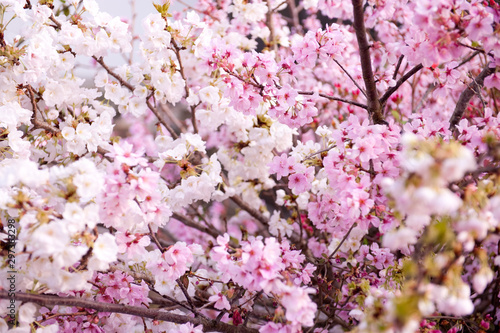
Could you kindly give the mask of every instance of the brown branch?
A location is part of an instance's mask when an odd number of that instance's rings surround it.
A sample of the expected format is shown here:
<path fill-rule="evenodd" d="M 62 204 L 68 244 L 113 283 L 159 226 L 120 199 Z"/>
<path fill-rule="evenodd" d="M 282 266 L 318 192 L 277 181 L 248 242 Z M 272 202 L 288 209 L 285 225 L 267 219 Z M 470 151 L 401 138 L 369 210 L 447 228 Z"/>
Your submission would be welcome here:
<path fill-rule="evenodd" d="M 270 0 L 266 1 L 268 9 L 266 16 L 266 24 L 270 31 L 268 45 L 269 49 L 271 49 L 271 46 L 276 52 L 277 50 L 277 45 L 275 42 L 275 34 L 272 22 L 273 11 Z"/>
<path fill-rule="evenodd" d="M 249 206 L 237 195 L 230 197 L 231 200 L 242 209 L 249 213 L 250 215 L 263 224 L 267 226 L 269 222 L 268 219 L 263 216 L 260 212 L 253 208 Z"/>
<path fill-rule="evenodd" d="M 61 29 L 62 25 L 56 20 L 53 14 L 50 14 L 52 15 L 49 18 L 56 26 L 58 29 Z"/>
<path fill-rule="evenodd" d="M 392 78 L 395 79 L 396 79 L 398 73 L 404 57 L 404 55 L 401 55 L 398 60 L 398 63 L 397 64 Z"/>
<path fill-rule="evenodd" d="M 184 69 L 181 58 L 180 53 L 181 48 L 178 46 L 174 39 L 172 39 L 172 43 L 174 47 L 174 52 L 179 63 L 179 72 L 185 83 L 184 85 L 186 97 L 185 95 L 185 99 L 189 98 L 190 94 L 190 93 L 187 80 L 185 76 Z M 196 122 L 196 106 L 192 105 L 190 107 L 191 112 L 191 116 L 193 128 L 194 133 L 198 133 L 198 130 Z"/>
<path fill-rule="evenodd" d="M 201 318 L 193 318 L 189 316 L 176 314 L 155 309 L 150 309 L 142 307 L 100 302 L 74 297 L 61 297 L 50 295 L 40 295 L 17 292 L 10 297 L 8 291 L 0 290 L 0 299 L 13 299 L 25 302 L 32 302 L 44 306 L 71 306 L 83 308 L 93 309 L 100 312 L 120 313 L 135 316 L 179 324 L 191 323 L 195 325 L 203 325 L 204 331 L 218 331 L 226 333 L 257 333 L 258 330 L 241 326 L 237 327 L 225 323 L 208 320 Z"/>
<path fill-rule="evenodd" d="M 349 73 L 337 60 L 333 59 L 333 60 L 343 71 L 350 79 L 360 91 L 366 98 L 366 92 L 362 88 L 354 79 Z"/>
<path fill-rule="evenodd" d="M 195 315 L 195 317 L 201 317 L 208 320 L 208 318 L 199 312 L 197 310 L 194 304 L 192 299 L 189 295 L 185 287 L 180 278 L 179 278 L 175 280 L 177 281 L 176 282 L 179 286 L 189 305 L 191 309 L 191 310 Z"/>
<path fill-rule="evenodd" d="M 360 107 L 361 108 L 366 109 L 368 108 L 367 105 L 353 101 L 352 101 L 342 98 L 330 96 L 326 94 L 322 93 L 319 93 L 318 96 L 331 100 L 345 103 Z M 310 91 L 297 91 L 298 94 L 305 95 L 314 95 L 314 92 Z"/>
<path fill-rule="evenodd" d="M 127 87 L 130 91 L 134 91 L 134 87 L 120 76 L 108 67 L 103 60 L 103 58 L 101 57 L 97 58 L 96 56 L 92 56 L 92 58 L 104 68 L 108 74 L 109 74 L 119 81 L 119 83 L 123 86 Z"/>
<path fill-rule="evenodd" d="M 421 69 L 423 68 L 423 64 L 419 64 L 414 67 L 402 77 L 399 79 L 394 87 L 390 87 L 384 94 L 380 99 L 379 101 L 381 105 L 384 105 L 391 95 L 405 82 L 416 73 Z"/>
<path fill-rule="evenodd" d="M 222 234 L 220 231 L 214 228 L 209 228 L 201 225 L 197 223 L 185 216 L 181 214 L 177 213 L 174 212 L 172 216 L 175 219 L 182 223 L 186 226 L 200 231 L 206 233 L 211 236 L 215 239 Z"/>
<path fill-rule="evenodd" d="M 373 73 L 370 54 L 370 46 L 367 39 L 365 26 L 364 23 L 364 19 L 363 0 L 352 0 L 354 19 L 354 24 L 353 24 L 358 44 L 363 77 L 365 84 L 367 100 L 367 111 L 375 124 L 387 124 L 383 117 L 381 104 L 378 99 L 378 95 Z"/>
<path fill-rule="evenodd" d="M 41 114 L 38 108 L 36 100 L 35 93 L 33 89 L 29 84 L 27 87 L 26 85 L 26 90 L 29 96 L 32 105 L 33 111 L 33 124 L 35 128 L 41 128 L 48 132 L 53 134 L 56 135 L 60 133 L 59 129 L 47 123 L 42 120 L 40 120 Z"/>
<path fill-rule="evenodd" d="M 487 64 L 486 66 L 477 77 L 473 80 L 474 82 L 468 85 L 466 89 L 461 93 L 452 116 L 450 122 L 449 130 L 453 130 L 460 121 L 471 99 L 476 92 L 473 86 L 474 84 L 479 91 L 484 83 L 484 79 L 495 72 L 495 68 L 490 68 Z"/>
<path fill-rule="evenodd" d="M 33 124 L 35 128 L 41 128 L 50 133 L 57 136 L 61 131 L 57 128 L 49 124 L 44 121 L 39 119 L 41 114 L 38 108 L 36 100 L 35 93 L 32 87 L 29 84 L 26 88 L 26 92 L 27 90 L 32 105 L 33 111 Z M 110 158 L 105 155 L 109 152 L 101 147 L 97 147 L 97 153 L 101 154 L 106 159 L 110 160 Z"/>
<path fill-rule="evenodd" d="M 417 105 L 412 111 L 412 113 L 414 113 L 423 106 L 423 105 L 430 93 L 431 93 L 439 86 L 435 83 L 432 83 L 426 90 L 424 93 L 424 94 Z"/>
<path fill-rule="evenodd" d="M 187 130 L 183 123 L 175 116 L 169 106 L 164 103 L 160 103 L 159 105 L 161 109 L 174 124 L 174 125 L 178 127 L 181 132 L 183 133 L 187 132 Z"/>
<path fill-rule="evenodd" d="M 468 57 L 461 62 L 455 67 L 452 69 L 456 69 L 460 67 L 470 61 L 476 56 L 481 53 L 480 51 L 476 51 L 474 52 Z"/>
<path fill-rule="evenodd" d="M 153 113 L 162 125 L 165 127 L 172 137 L 172 138 L 176 139 L 179 137 L 172 127 L 170 126 L 160 113 L 152 104 L 149 99 L 151 99 L 149 95 L 146 100 L 146 103 L 148 107 Z"/>
<path fill-rule="evenodd" d="M 156 245 L 161 252 L 165 252 L 165 248 L 163 247 L 154 233 L 150 225 L 148 223 L 149 235 L 150 237 Z"/>
<path fill-rule="evenodd" d="M 282 3 L 287 3 L 290 11 L 291 13 L 292 24 L 296 31 L 295 32 L 299 34 L 302 34 L 303 30 L 299 19 L 299 10 L 297 10 L 297 8 L 295 4 L 295 0 L 286 0 Z M 275 10 L 279 8 L 280 5 L 275 8 Z"/>
<path fill-rule="evenodd" d="M 343 244 L 347 239 L 351 232 L 357 225 L 357 223 L 354 223 L 350 228 L 346 234 L 341 241 L 333 251 L 328 258 L 330 261 L 338 251 Z"/>

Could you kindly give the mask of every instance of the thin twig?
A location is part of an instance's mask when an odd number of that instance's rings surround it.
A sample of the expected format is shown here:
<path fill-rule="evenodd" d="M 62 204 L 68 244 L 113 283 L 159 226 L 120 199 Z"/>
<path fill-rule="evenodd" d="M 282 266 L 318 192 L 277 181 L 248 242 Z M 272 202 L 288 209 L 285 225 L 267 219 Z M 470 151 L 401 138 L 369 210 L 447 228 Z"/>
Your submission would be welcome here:
<path fill-rule="evenodd" d="M 207 234 L 211 236 L 215 239 L 222 234 L 220 231 L 214 228 L 209 228 L 198 224 L 187 217 L 179 213 L 174 212 L 172 216 L 175 219 L 182 223 L 186 226 L 191 228 L 196 229 Z"/>
<path fill-rule="evenodd" d="M 160 103 L 159 105 L 161 109 L 174 124 L 174 125 L 178 127 L 182 133 L 185 133 L 187 130 L 183 123 L 174 115 L 172 111 L 168 105 L 164 103 Z"/>
<path fill-rule="evenodd" d="M 429 86 L 422 97 L 417 105 L 412 111 L 412 113 L 414 113 L 422 107 L 429 94 L 433 92 L 437 87 L 438 85 L 435 83 L 434 83 L 430 85 Z"/>
<path fill-rule="evenodd" d="M 295 32 L 299 34 L 303 34 L 303 29 L 300 23 L 299 16 L 299 11 L 297 7 L 296 8 L 295 0 L 285 0 L 285 1 L 288 5 L 291 15 L 292 24 L 296 31 Z M 276 7 L 276 9 L 278 8 L 280 7 Z"/>
<path fill-rule="evenodd" d="M 302 163 L 307 160 L 316 155 L 320 154 L 324 152 L 326 152 L 336 147 L 336 145 L 332 145 L 332 146 L 326 148 L 318 151 L 316 152 L 306 156 L 307 157 L 304 157 L 300 163 Z"/>
<path fill-rule="evenodd" d="M 461 62 L 455 67 L 452 69 L 456 69 L 460 67 L 466 63 L 470 61 L 476 56 L 481 53 L 480 51 L 476 51 L 472 53 L 471 56 L 468 57 Z"/>
<path fill-rule="evenodd" d="M 402 63 L 402 61 L 404 57 L 404 55 L 401 55 L 398 60 L 398 63 L 397 64 L 392 78 L 393 80 L 396 79 L 398 72 Z"/>
<path fill-rule="evenodd" d="M 268 219 L 263 216 L 260 212 L 253 208 L 247 205 L 239 196 L 236 195 L 229 198 L 242 209 L 246 211 L 253 217 L 263 224 L 267 226 L 269 222 Z"/>
<path fill-rule="evenodd" d="M 190 94 L 188 83 L 187 79 L 185 75 L 184 69 L 181 58 L 180 53 L 181 48 L 178 46 L 174 39 L 172 39 L 172 43 L 174 47 L 174 52 L 179 63 L 179 72 L 184 81 L 185 95 L 185 99 L 189 98 Z M 194 133 L 198 133 L 197 123 L 196 118 L 196 106 L 192 105 L 190 107 L 191 113 L 191 117 L 193 128 Z"/>
<path fill-rule="evenodd" d="M 335 255 L 346 240 L 350 234 L 353 229 L 357 226 L 357 223 L 354 223 L 350 228 L 346 234 L 338 245 L 330 255 L 328 258 L 330 260 L 332 259 L 334 255 Z"/>
<path fill-rule="evenodd" d="M 92 58 L 104 68 L 108 74 L 109 74 L 119 81 L 119 83 L 123 86 L 127 87 L 130 91 L 134 91 L 134 87 L 129 83 L 125 80 L 119 75 L 109 68 L 105 62 L 104 61 L 102 57 L 97 58 L 96 56 L 92 56 Z"/>
<path fill-rule="evenodd" d="M 330 96 L 323 93 L 318 93 L 318 96 L 329 99 L 330 100 L 341 102 L 357 106 L 361 108 L 366 109 L 368 108 L 367 105 L 353 101 L 352 101 L 342 98 Z M 297 91 L 298 94 L 305 95 L 314 95 L 314 92 L 310 91 Z"/>
<path fill-rule="evenodd" d="M 150 237 L 154 242 L 158 248 L 161 252 L 165 252 L 165 248 L 161 245 L 156 236 L 152 230 L 151 226 L 149 224 L 148 227 L 150 234 L 149 232 Z"/>
<path fill-rule="evenodd" d="M 384 105 L 391 95 L 405 82 L 416 73 L 421 69 L 423 68 L 423 64 L 419 64 L 414 67 L 402 77 L 399 79 L 394 87 L 390 87 L 384 94 L 380 99 L 380 104 Z"/>
<path fill-rule="evenodd" d="M 350 79 L 361 92 L 365 97 L 367 96 L 365 91 L 362 88 L 354 79 L 344 67 L 335 59 L 332 60 L 343 70 L 343 71 Z"/>
<path fill-rule="evenodd" d="M 146 98 L 146 103 L 148 107 L 153 113 L 162 125 L 164 126 L 174 139 L 176 139 L 179 137 L 175 131 L 173 129 L 166 121 L 156 108 L 153 106 L 149 99 L 150 99 L 149 95 L 147 99 Z"/>
<path fill-rule="evenodd" d="M 195 318 L 199 316 L 203 318 L 208 320 L 208 318 L 202 314 L 198 311 L 197 311 L 192 299 L 189 295 L 185 287 L 180 279 L 177 279 L 176 281 L 183 293 L 188 303 L 191 308 L 191 311 L 195 314 Z"/>

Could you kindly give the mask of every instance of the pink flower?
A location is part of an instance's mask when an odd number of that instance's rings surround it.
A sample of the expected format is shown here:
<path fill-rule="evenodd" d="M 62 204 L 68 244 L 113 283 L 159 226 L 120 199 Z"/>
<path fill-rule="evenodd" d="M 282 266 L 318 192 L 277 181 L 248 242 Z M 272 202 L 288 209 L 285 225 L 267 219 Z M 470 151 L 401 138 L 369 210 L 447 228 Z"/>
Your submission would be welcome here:
<path fill-rule="evenodd" d="M 182 333 L 202 333 L 203 331 L 203 326 L 201 325 L 199 325 L 195 327 L 194 324 L 190 323 L 188 323 L 181 325 L 179 328 L 179 332 Z"/>
<path fill-rule="evenodd" d="M 283 177 L 287 177 L 290 173 L 294 171 L 293 167 L 295 163 L 295 158 L 290 156 L 288 158 L 286 153 L 284 153 L 280 156 L 275 156 L 272 161 L 269 165 L 270 170 L 268 171 L 271 173 L 276 173 L 277 179 L 279 180 Z"/>
<path fill-rule="evenodd" d="M 145 153 L 142 151 L 135 153 L 133 151 L 133 146 L 127 142 L 121 142 L 120 144 L 114 143 L 113 147 L 113 151 L 109 153 L 109 156 L 115 160 L 115 163 L 121 164 L 125 164 L 129 166 L 133 166 L 140 165 L 144 166 L 147 165 L 147 160 L 141 156 Z"/>
<path fill-rule="evenodd" d="M 229 311 L 231 308 L 231 306 L 229 302 L 225 296 L 214 286 L 211 288 L 215 291 L 215 295 L 214 295 L 209 298 L 209 302 L 215 302 L 214 306 L 215 308 L 220 310 L 224 309 Z"/>

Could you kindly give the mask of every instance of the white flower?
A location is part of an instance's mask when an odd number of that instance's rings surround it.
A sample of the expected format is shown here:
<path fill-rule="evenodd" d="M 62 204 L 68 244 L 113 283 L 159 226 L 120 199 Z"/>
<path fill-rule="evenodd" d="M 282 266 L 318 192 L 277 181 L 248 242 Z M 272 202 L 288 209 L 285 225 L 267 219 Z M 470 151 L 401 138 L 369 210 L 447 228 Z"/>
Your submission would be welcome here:
<path fill-rule="evenodd" d="M 185 133 L 184 133 L 180 136 L 185 139 L 185 141 L 191 145 L 191 147 L 195 148 L 195 150 L 203 152 L 205 152 L 205 143 L 199 134 Z"/>
<path fill-rule="evenodd" d="M 451 182 L 460 180 L 464 176 L 465 172 L 475 170 L 476 166 L 476 161 L 474 155 L 471 150 L 470 150 L 462 146 L 458 148 L 457 156 L 453 158 L 449 158 L 444 161 L 441 166 L 441 177 L 447 182 Z"/>
<path fill-rule="evenodd" d="M 41 327 L 36 329 L 36 333 L 55 333 L 59 332 L 59 325 L 57 324 L 58 323 L 50 325 Z"/>
<path fill-rule="evenodd" d="M 28 251 L 32 251 L 34 256 L 48 256 L 56 254 L 64 250 L 64 248 L 70 243 L 70 236 L 62 221 L 54 221 L 42 225 L 35 229 L 32 234 L 31 239 L 28 245 Z"/>
<path fill-rule="evenodd" d="M 19 309 L 19 323 L 23 326 L 31 324 L 36 318 L 35 314 L 37 311 L 37 307 L 32 303 L 24 303 Z"/>
<path fill-rule="evenodd" d="M 18 183 L 21 183 L 30 187 L 35 187 L 46 183 L 49 179 L 47 170 L 38 170 L 38 164 L 29 160 L 19 159 L 6 159 L 0 163 L 0 183 L 0 187 L 11 187 Z"/>
<path fill-rule="evenodd" d="M 59 115 L 59 111 L 56 109 L 50 109 L 47 113 L 47 118 L 51 120 L 56 120 Z"/>
<path fill-rule="evenodd" d="M 61 132 L 61 133 L 64 139 L 68 140 L 69 141 L 73 140 L 75 138 L 75 134 L 76 132 L 74 128 L 70 126 L 65 126 Z"/>
<path fill-rule="evenodd" d="M 115 241 L 115 237 L 109 233 L 105 233 L 100 235 L 94 243 L 93 250 L 93 255 L 92 259 L 95 259 L 99 261 L 99 264 L 103 264 L 106 266 L 113 262 L 117 260 L 118 247 Z"/>
<path fill-rule="evenodd" d="M 390 248 L 392 251 L 400 250 L 405 248 L 409 245 L 415 244 L 417 241 L 417 235 L 416 231 L 406 227 L 402 227 L 395 231 L 392 231 L 384 235 L 383 239 L 383 243 L 382 247 Z"/>
<path fill-rule="evenodd" d="M 274 236 L 285 236 L 285 235 L 289 237 L 292 235 L 293 231 L 293 226 L 288 223 L 287 222 L 287 221 L 281 218 L 279 212 L 274 212 L 269 221 L 269 232 Z"/>
<path fill-rule="evenodd" d="M 355 319 L 359 321 L 363 319 L 364 317 L 364 312 L 362 310 L 358 309 L 354 309 L 349 312 L 349 316 L 350 316 Z"/>
<path fill-rule="evenodd" d="M 71 233 L 76 233 L 83 230 L 85 227 L 85 223 L 83 210 L 78 203 L 72 202 L 73 203 L 68 202 L 65 206 L 65 209 L 63 213 L 63 218 L 67 221 L 68 231 Z"/>
<path fill-rule="evenodd" d="M 493 280 L 494 274 L 492 270 L 488 267 L 483 267 L 473 276 L 472 280 L 472 284 L 475 292 L 479 294 L 481 294 L 489 283 Z"/>
<path fill-rule="evenodd" d="M 20 123 L 28 124 L 32 115 L 32 111 L 23 108 L 17 103 L 13 102 L 9 102 L 0 106 L 0 126 L 4 127 L 13 128 L 17 127 Z"/>
<path fill-rule="evenodd" d="M 166 160 L 170 158 L 169 157 L 175 160 L 179 161 L 186 155 L 187 151 L 185 144 L 177 144 L 173 149 L 169 149 L 164 152 L 159 154 L 159 157 Z"/>
<path fill-rule="evenodd" d="M 208 86 L 203 88 L 199 91 L 200 100 L 203 102 L 210 104 L 215 104 L 219 102 L 220 98 L 219 93 L 219 89 L 216 87 L 212 86 Z"/>
<path fill-rule="evenodd" d="M 92 136 L 91 126 L 87 123 L 79 123 L 76 129 L 76 135 L 78 139 L 84 142 L 89 141 Z"/>

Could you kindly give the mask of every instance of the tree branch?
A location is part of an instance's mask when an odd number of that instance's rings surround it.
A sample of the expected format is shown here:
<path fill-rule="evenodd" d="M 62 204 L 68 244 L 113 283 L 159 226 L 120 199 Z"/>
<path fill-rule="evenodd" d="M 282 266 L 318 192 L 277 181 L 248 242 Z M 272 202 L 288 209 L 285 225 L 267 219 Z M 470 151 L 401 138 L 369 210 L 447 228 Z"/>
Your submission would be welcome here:
<path fill-rule="evenodd" d="M 258 330 L 241 326 L 237 327 L 225 323 L 208 320 L 201 318 L 193 318 L 189 316 L 175 314 L 157 309 L 151 309 L 135 306 L 128 306 L 120 304 L 116 304 L 100 302 L 74 297 L 62 297 L 50 295 L 41 295 L 16 292 L 14 295 L 10 296 L 6 290 L 0 290 L 0 299 L 13 299 L 25 302 L 32 302 L 44 306 L 53 306 L 57 305 L 62 306 L 72 306 L 91 309 L 102 312 L 120 313 L 179 324 L 191 323 L 195 325 L 203 325 L 204 331 L 212 331 L 214 330 L 226 333 L 257 333 Z"/>
<path fill-rule="evenodd" d="M 479 90 L 481 89 L 484 83 L 484 79 L 495 72 L 495 68 L 490 68 L 487 64 L 486 66 L 476 78 L 475 78 L 473 83 L 469 84 L 465 90 L 461 93 L 453 114 L 450 120 L 449 130 L 452 131 L 460 121 L 472 97 L 474 96 L 475 92 L 474 85 Z"/>
<path fill-rule="evenodd" d="M 221 232 L 214 228 L 209 228 L 198 224 L 187 217 L 178 213 L 174 212 L 172 216 L 172 217 L 185 225 L 185 226 L 196 229 L 202 232 L 206 233 L 211 236 L 215 239 L 222 234 Z"/>
<path fill-rule="evenodd" d="M 365 91 L 361 87 L 354 79 L 349 73 L 337 60 L 333 59 L 333 60 L 344 72 L 350 79 L 360 91 L 365 97 L 367 96 Z"/>
<path fill-rule="evenodd" d="M 131 91 L 134 91 L 134 87 L 120 76 L 108 67 L 103 60 L 103 58 L 101 57 L 97 58 L 96 56 L 92 56 L 92 58 L 104 68 L 108 74 L 109 74 L 119 81 L 119 83 L 127 88 Z"/>
<path fill-rule="evenodd" d="M 246 211 L 253 217 L 264 225 L 267 226 L 269 222 L 267 218 L 266 218 L 258 211 L 249 206 L 237 195 L 229 197 L 231 200 L 242 209 Z"/>
<path fill-rule="evenodd" d="M 368 108 L 367 105 L 353 101 L 352 101 L 342 98 L 330 96 L 326 94 L 322 93 L 319 93 L 318 96 L 329 99 L 330 100 L 337 101 L 353 105 L 357 106 L 361 108 L 366 109 Z M 314 95 L 314 92 L 310 91 L 297 91 L 298 94 L 305 95 Z"/>
<path fill-rule="evenodd" d="M 395 70 L 393 74 L 393 79 L 396 79 L 398 73 L 404 57 L 404 55 L 401 55 L 398 60 L 398 62 L 395 68 Z"/>
<path fill-rule="evenodd" d="M 364 23 L 364 19 L 363 0 L 352 0 L 354 19 L 354 27 L 358 44 L 363 77 L 365 83 L 367 102 L 367 109 L 370 116 L 375 124 L 388 124 L 383 118 L 381 104 L 378 99 L 378 95 L 373 73 L 370 54 L 370 46 L 367 39 L 365 26 Z"/>
<path fill-rule="evenodd" d="M 380 99 L 379 101 L 381 105 L 384 105 L 391 95 L 405 82 L 416 73 L 421 69 L 423 68 L 423 64 L 419 64 L 414 67 L 402 77 L 399 79 L 394 87 L 390 87 L 384 94 Z"/>

